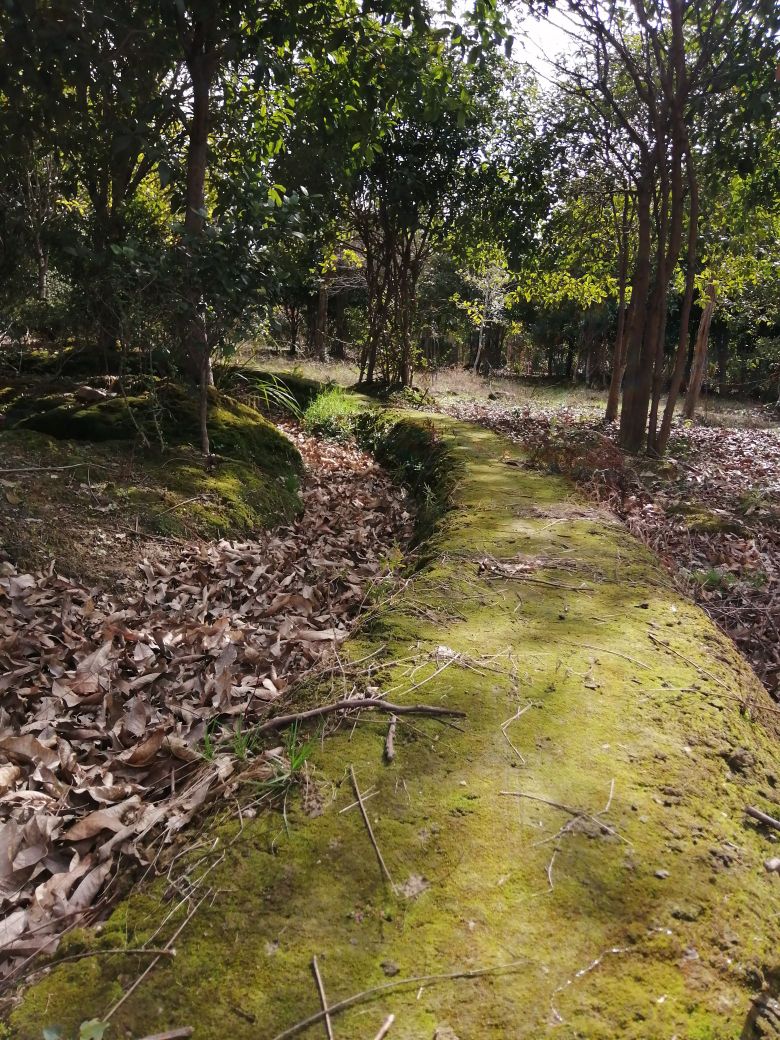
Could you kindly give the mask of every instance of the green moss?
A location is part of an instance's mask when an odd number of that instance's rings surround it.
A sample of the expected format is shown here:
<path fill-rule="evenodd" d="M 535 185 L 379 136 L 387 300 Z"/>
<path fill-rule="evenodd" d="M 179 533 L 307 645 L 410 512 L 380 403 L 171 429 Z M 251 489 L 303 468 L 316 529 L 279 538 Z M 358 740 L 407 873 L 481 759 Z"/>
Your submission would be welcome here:
<path fill-rule="evenodd" d="M 744 525 L 733 516 L 707 510 L 700 505 L 691 505 L 683 503 L 678 503 L 669 508 L 669 512 L 674 515 L 679 515 L 691 533 L 703 533 L 707 534 L 724 533 L 744 533 Z"/>
<path fill-rule="evenodd" d="M 17 426 L 63 438 L 94 441 L 143 439 L 150 444 L 199 444 L 198 394 L 176 384 L 164 383 L 145 392 L 126 397 L 116 397 L 88 405 L 81 405 L 74 401 L 60 402 L 50 407 L 51 401 L 45 398 L 39 400 L 39 410 L 18 421 Z M 300 456 L 295 447 L 253 408 L 212 389 L 210 393 L 209 430 L 212 452 L 229 457 L 259 464 L 269 472 L 283 475 L 292 470 L 302 472 Z"/>
<path fill-rule="evenodd" d="M 269 1038 L 320 1008 L 309 965 L 316 953 L 331 1001 L 388 981 L 383 966 L 394 962 L 403 977 L 512 963 L 507 973 L 395 990 L 336 1018 L 340 1040 L 372 1037 L 388 1013 L 395 1013 L 399 1040 L 430 1038 L 446 1022 L 462 1040 L 698 1038 L 730 1040 L 740 1035 L 762 975 L 777 967 L 776 937 L 768 924 L 780 911 L 780 895 L 761 868 L 768 841 L 743 821 L 745 804 L 773 805 L 766 775 L 777 772 L 777 747 L 758 720 L 767 697 L 746 665 L 700 611 L 660 582 L 658 561 L 609 518 L 579 503 L 567 482 L 497 463 L 513 447 L 485 430 L 438 419 L 433 443 L 422 419 L 395 434 L 409 462 L 417 445 L 456 462 L 459 475 L 433 558 L 381 612 L 381 636 L 365 631 L 344 648 L 357 659 L 374 652 L 387 666 L 369 679 L 401 699 L 459 708 L 469 716 L 459 730 L 421 719 L 399 722 L 394 763 L 381 762 L 387 720 L 372 715 L 328 738 L 312 756 L 310 782 L 321 790 L 323 813 L 311 819 L 296 796 L 288 800 L 285 822 L 278 813 L 204 825 L 215 865 L 202 883 L 213 892 L 177 940 L 177 957 L 161 961 L 113 1018 L 111 1037 L 140 1036 L 193 1024 L 199 1040 Z M 57 1021 L 69 1028 L 101 1012 L 140 974 L 141 965 L 122 955 L 87 958 L 55 969 L 25 993 L 9 1019 L 15 1039 L 39 1040 L 42 1026 Z M 132 947 L 148 939 L 171 906 L 164 877 L 121 903 L 102 932 Z M 413 878 L 426 879 L 409 899 L 383 883 L 360 813 L 339 811 L 355 800 L 346 775 L 353 766 L 362 790 L 377 789 L 367 806 L 379 847 L 399 888 Z M 513 579 L 495 578 L 479 566 L 482 558 L 567 560 Z M 501 794 L 519 791 L 599 815 L 615 834 L 540 802 Z M 747 772 L 732 773 L 720 752 L 725 744 L 750 750 L 753 764 Z M 441 672 L 435 650 L 443 644 L 464 657 Z M 206 867 L 197 850 L 190 857 L 190 878 Z M 183 920 L 184 906 L 163 929 L 170 936 Z M 409 656 L 423 666 L 410 674 Z"/>

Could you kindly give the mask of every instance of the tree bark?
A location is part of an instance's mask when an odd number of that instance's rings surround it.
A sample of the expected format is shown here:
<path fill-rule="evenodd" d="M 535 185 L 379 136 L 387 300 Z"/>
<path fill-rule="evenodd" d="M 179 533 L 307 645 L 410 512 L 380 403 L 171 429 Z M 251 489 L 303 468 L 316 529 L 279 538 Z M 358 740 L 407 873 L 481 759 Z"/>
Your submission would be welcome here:
<path fill-rule="evenodd" d="M 324 276 L 319 282 L 317 304 L 317 314 L 314 339 L 314 347 L 317 358 L 322 361 L 326 360 L 327 350 L 327 330 L 329 289 L 327 281 Z"/>
<path fill-rule="evenodd" d="M 687 166 L 690 198 L 687 263 L 685 289 L 681 311 L 679 335 L 674 369 L 660 430 L 656 439 L 654 447 L 655 453 L 660 456 L 665 452 L 671 432 L 674 413 L 685 373 L 690 320 L 693 301 L 695 270 L 698 234 L 699 198 L 698 183 L 690 150 L 686 147 Z"/>
<path fill-rule="evenodd" d="M 624 199 L 619 250 L 619 299 L 616 337 L 613 355 L 613 362 L 605 418 L 607 422 L 613 422 L 617 419 L 620 393 L 626 366 L 625 356 L 626 352 L 626 294 L 628 275 L 628 259 L 629 243 L 627 218 L 629 198 L 627 192 Z"/>
<path fill-rule="evenodd" d="M 703 310 L 698 329 L 691 375 L 686 396 L 683 414 L 685 419 L 693 419 L 696 410 L 707 365 L 707 352 L 710 328 L 717 300 L 715 286 L 711 283 L 706 287 L 707 303 Z"/>
<path fill-rule="evenodd" d="M 626 350 L 626 364 L 620 422 L 619 444 L 629 452 L 638 452 L 644 443 L 647 415 L 647 401 L 643 389 L 643 344 L 647 319 L 651 269 L 651 209 L 652 195 L 650 178 L 646 177 L 640 184 L 637 195 L 637 217 L 638 225 L 637 248 L 632 278 L 632 298 Z"/>

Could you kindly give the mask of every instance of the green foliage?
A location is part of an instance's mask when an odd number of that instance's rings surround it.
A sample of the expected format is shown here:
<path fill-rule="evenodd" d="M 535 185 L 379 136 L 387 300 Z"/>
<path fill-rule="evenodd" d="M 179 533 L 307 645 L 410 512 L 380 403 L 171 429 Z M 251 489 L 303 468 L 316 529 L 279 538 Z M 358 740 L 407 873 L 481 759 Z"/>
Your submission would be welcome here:
<path fill-rule="evenodd" d="M 310 432 L 338 440 L 348 438 L 353 434 L 355 420 L 362 410 L 361 402 L 353 395 L 336 385 L 324 389 L 306 408 L 303 418 L 305 428 Z"/>
<path fill-rule="evenodd" d="M 75 1040 L 102 1040 L 109 1026 L 109 1022 L 96 1019 L 91 1019 L 81 1023 L 78 1034 Z M 60 1028 L 56 1027 L 45 1027 L 42 1032 L 43 1040 L 65 1040 L 65 1036 Z"/>

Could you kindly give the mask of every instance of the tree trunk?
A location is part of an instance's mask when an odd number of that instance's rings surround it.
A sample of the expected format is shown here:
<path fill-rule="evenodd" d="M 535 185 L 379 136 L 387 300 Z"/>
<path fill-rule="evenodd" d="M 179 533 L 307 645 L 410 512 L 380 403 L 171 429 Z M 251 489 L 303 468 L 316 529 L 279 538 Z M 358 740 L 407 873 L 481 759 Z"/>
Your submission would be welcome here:
<path fill-rule="evenodd" d="M 648 299 L 651 271 L 651 207 L 652 195 L 649 179 L 640 184 L 637 197 L 638 240 L 632 280 L 632 298 L 626 350 L 626 363 L 620 421 L 619 443 L 622 448 L 635 453 L 641 449 L 645 438 L 648 399 L 645 395 L 643 384 L 643 344 L 648 314 Z"/>
<path fill-rule="evenodd" d="M 628 275 L 629 245 L 629 233 L 628 218 L 629 196 L 627 191 L 624 196 L 619 249 L 619 272 L 618 276 L 619 292 L 619 299 L 616 338 L 613 355 L 613 362 L 605 418 L 607 422 L 614 422 L 618 416 L 619 397 L 625 371 L 626 337 L 626 294 Z"/>
<path fill-rule="evenodd" d="M 184 225 L 185 235 L 193 241 L 202 234 L 205 224 L 205 183 L 207 164 L 210 97 L 210 78 L 207 65 L 202 55 L 196 55 L 187 62 L 193 86 L 193 109 L 189 132 L 185 187 L 185 212 Z M 205 316 L 202 312 L 202 297 L 196 276 L 189 292 L 189 302 L 192 313 L 186 323 L 184 360 L 188 372 L 193 381 L 202 382 L 204 372 L 209 365 L 205 321 Z"/>
<path fill-rule="evenodd" d="M 199 423 L 201 446 L 202 453 L 207 459 L 210 454 L 210 442 L 208 430 L 209 398 L 209 387 L 213 381 L 212 377 L 209 353 L 208 349 L 204 349 L 201 355 L 201 360 L 199 412 Z M 206 342 L 206 332 L 204 327 L 203 338 Z"/>
<path fill-rule="evenodd" d="M 722 329 L 719 334 L 713 337 L 715 341 L 716 349 L 718 380 L 718 388 L 721 395 L 725 394 L 727 390 L 728 364 L 729 352 L 729 344 L 728 337 Z"/>
<path fill-rule="evenodd" d="M 665 452 L 671 432 L 674 413 L 685 372 L 690 320 L 693 300 L 698 231 L 699 201 L 698 184 L 690 150 L 686 148 L 687 165 L 690 196 L 690 206 L 687 261 L 685 289 L 680 318 L 680 325 L 675 364 L 661 426 L 654 445 L 654 451 L 659 457 Z"/>
<path fill-rule="evenodd" d="M 698 402 L 706 370 L 708 341 L 711 323 L 716 304 L 716 294 L 714 286 L 711 282 L 707 287 L 707 302 L 702 313 L 698 329 L 691 375 L 686 396 L 683 414 L 685 419 L 693 419 Z"/>
<path fill-rule="evenodd" d="M 319 283 L 318 292 L 317 313 L 314 340 L 314 347 L 317 358 L 322 361 L 326 361 L 327 349 L 327 332 L 328 310 L 329 290 L 327 280 L 323 277 Z"/>

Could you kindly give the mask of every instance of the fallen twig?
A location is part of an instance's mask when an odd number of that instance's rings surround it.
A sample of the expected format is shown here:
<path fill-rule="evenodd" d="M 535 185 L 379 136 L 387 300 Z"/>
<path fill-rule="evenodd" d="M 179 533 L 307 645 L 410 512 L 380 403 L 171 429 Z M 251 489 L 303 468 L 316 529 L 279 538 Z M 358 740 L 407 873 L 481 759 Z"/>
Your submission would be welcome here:
<path fill-rule="evenodd" d="M 523 792 L 500 791 L 501 796 L 524 798 L 544 804 L 564 812 L 575 818 L 587 818 L 594 822 L 604 830 L 629 845 L 633 844 L 617 831 L 606 824 L 599 818 L 607 809 L 595 814 L 547 799 L 543 797 Z M 611 788 L 609 804 L 611 804 L 612 792 Z"/>
<path fill-rule="evenodd" d="M 55 466 L 28 466 L 0 469 L 0 476 L 19 473 L 36 472 L 47 472 L 64 471 L 84 467 L 92 467 L 100 469 L 107 469 L 111 467 L 90 461 L 85 461 L 67 465 Z"/>
<path fill-rule="evenodd" d="M 636 664 L 646 669 L 651 668 L 647 663 L 617 651 L 606 648 L 583 643 L 570 643 L 572 645 L 600 653 L 606 653 L 623 659 L 631 663 Z"/>
<path fill-rule="evenodd" d="M 367 792 L 362 793 L 363 802 L 365 802 L 379 793 L 378 789 L 372 789 Z M 343 814 L 359 805 L 359 801 L 355 800 L 343 808 L 339 810 L 339 814 Z"/>
<path fill-rule="evenodd" d="M 194 1027 L 189 1026 L 147 1036 L 140 1040 L 182 1040 L 193 1035 L 194 1031 Z"/>
<path fill-rule="evenodd" d="M 390 1014 L 385 1021 L 374 1039 L 375 1040 L 384 1040 L 393 1024 L 395 1020 L 395 1014 Z"/>
<path fill-rule="evenodd" d="M 173 511 L 198 500 L 204 497 L 203 495 L 199 494 L 174 504 L 173 505 L 154 514 L 155 517 L 162 516 Z"/>
<path fill-rule="evenodd" d="M 351 711 L 372 708 L 386 713 L 398 715 L 405 714 L 414 714 L 435 717 L 439 716 L 465 718 L 466 712 L 453 709 L 441 708 L 430 705 L 397 705 L 378 698 L 350 698 L 300 712 L 277 716 L 262 723 L 256 728 L 255 733 L 259 734 L 289 727 L 299 722 L 341 711 Z"/>
<path fill-rule="evenodd" d="M 397 724 L 397 719 L 395 715 L 391 715 L 385 742 L 385 759 L 388 764 L 394 760 L 395 756 L 395 751 L 394 742 Z"/>
<path fill-rule="evenodd" d="M 53 967 L 63 963 L 98 956 L 124 955 L 161 956 L 176 957 L 176 948 L 123 948 L 119 948 L 86 950 L 49 961 L 46 967 Z"/>
<path fill-rule="evenodd" d="M 524 757 L 509 737 L 506 731 L 508 726 L 519 718 L 528 710 L 534 706 L 534 702 L 529 702 L 503 723 L 500 728 L 504 737 L 521 762 L 525 763 Z"/>
<path fill-rule="evenodd" d="M 748 806 L 745 810 L 746 814 L 752 818 L 762 823 L 767 826 L 780 830 L 780 821 L 756 808 L 752 806 Z"/>
<path fill-rule="evenodd" d="M 667 642 L 656 637 L 652 633 L 648 633 L 648 638 L 655 644 L 666 649 L 679 658 L 699 673 L 704 675 L 719 685 L 730 693 L 732 693 L 731 689 L 716 675 L 710 672 L 702 666 L 691 660 L 678 651 Z"/>
<path fill-rule="evenodd" d="M 161 958 L 162 954 L 157 954 L 144 971 L 132 984 L 121 997 L 108 1011 L 104 1016 L 104 1020 L 108 1021 L 133 993 L 153 969 Z M 166 946 L 165 950 L 172 950 L 174 943 L 210 893 L 206 892 L 190 911 L 183 922 L 175 932 Z"/>
<path fill-rule="evenodd" d="M 354 771 L 354 767 L 350 764 L 350 776 L 361 813 L 378 860 L 379 866 L 384 879 L 390 884 L 391 888 L 395 891 L 395 885 L 391 875 L 386 865 L 374 835 L 372 827 L 364 805 L 361 793 L 359 789 Z"/>
<path fill-rule="evenodd" d="M 330 1006 L 329 1011 L 330 1016 L 339 1013 L 357 1004 L 371 999 L 380 994 L 403 986 L 441 982 L 450 980 L 476 978 L 503 972 L 510 973 L 527 964 L 527 960 L 518 960 L 486 968 L 423 976 L 415 976 L 389 982 L 354 994 Z M 323 1019 L 324 1013 L 320 1011 L 293 1025 L 275 1036 L 271 1040 L 286 1040 L 297 1035 Z"/>
<path fill-rule="evenodd" d="M 332 1028 L 324 985 L 319 969 L 317 957 L 315 954 L 312 960 L 312 966 L 324 1015 L 325 1028 L 328 1040 L 334 1040 L 334 1036 Z"/>

